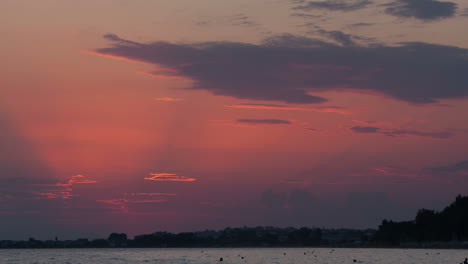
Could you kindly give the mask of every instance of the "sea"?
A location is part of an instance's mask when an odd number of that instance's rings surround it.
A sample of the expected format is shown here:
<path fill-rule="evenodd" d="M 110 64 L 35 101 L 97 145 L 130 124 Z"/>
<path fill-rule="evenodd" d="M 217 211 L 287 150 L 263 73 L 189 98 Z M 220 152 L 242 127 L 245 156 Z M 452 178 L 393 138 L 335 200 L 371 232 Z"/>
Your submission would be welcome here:
<path fill-rule="evenodd" d="M 121 249 L 0 249 L 0 264 L 141 264 L 146 263 L 161 264 L 351 264 L 355 263 L 378 264 L 458 264 L 468 257 L 468 250 L 416 249 L 380 249 L 318 248 L 254 248 L 204 249 L 200 248 L 194 249 L 132 249 L 125 248 Z"/>

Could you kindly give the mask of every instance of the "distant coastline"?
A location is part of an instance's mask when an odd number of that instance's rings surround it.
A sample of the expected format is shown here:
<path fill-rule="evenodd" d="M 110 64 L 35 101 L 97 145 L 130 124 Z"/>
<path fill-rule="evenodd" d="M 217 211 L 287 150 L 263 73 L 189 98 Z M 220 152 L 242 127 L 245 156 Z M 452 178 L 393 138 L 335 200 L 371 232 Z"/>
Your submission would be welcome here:
<path fill-rule="evenodd" d="M 4 240 L 0 240 L 0 249 L 11 248 L 262 248 L 289 247 L 294 248 L 303 247 L 368 248 L 419 248 L 450 249 L 468 249 L 468 196 L 458 195 L 453 203 L 452 203 L 440 212 L 423 208 L 418 211 L 414 220 L 398 222 L 383 220 L 378 229 L 367 229 L 363 230 L 351 229 L 332 229 L 303 227 L 299 228 L 290 227 L 286 228 L 272 227 L 251 227 L 227 228 L 218 231 L 208 230 L 193 232 L 172 233 L 166 232 L 157 232 L 150 234 L 138 235 L 129 240 L 125 233 L 111 233 L 107 239 L 98 239 L 90 240 L 86 238 L 71 240 L 61 240 L 57 239 L 44 241 L 31 238 L 24 241 Z"/>

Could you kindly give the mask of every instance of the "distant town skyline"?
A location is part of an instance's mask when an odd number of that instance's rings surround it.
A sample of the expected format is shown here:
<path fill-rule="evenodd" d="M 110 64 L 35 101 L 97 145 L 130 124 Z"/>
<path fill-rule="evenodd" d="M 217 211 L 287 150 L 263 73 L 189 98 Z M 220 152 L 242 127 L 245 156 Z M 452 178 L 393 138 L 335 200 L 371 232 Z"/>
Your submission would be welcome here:
<path fill-rule="evenodd" d="M 410 220 L 418 208 L 443 209 L 457 194 L 468 194 L 468 34 L 464 34 L 468 20 L 468 2 L 459 0 L 271 0 L 263 1 L 241 0 L 101 0 L 61 1 L 5 0 L 0 2 L 0 30 L 2 34 L 0 84 L 0 215 L 3 224 L 0 228 L 0 239 L 100 238 L 116 231 L 132 236 L 160 231 L 179 232 L 242 226 L 353 228 L 377 228 L 383 219 Z"/>

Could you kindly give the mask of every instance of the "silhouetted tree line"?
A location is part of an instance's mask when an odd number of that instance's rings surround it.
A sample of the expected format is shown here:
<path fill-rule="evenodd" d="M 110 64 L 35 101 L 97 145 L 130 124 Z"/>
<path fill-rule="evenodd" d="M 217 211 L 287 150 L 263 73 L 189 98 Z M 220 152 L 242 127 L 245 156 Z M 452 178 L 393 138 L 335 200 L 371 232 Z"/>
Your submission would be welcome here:
<path fill-rule="evenodd" d="M 304 227 L 299 229 L 291 228 L 255 227 L 255 228 L 244 227 L 242 228 L 227 228 L 221 231 L 215 231 L 187 232 L 175 234 L 166 232 L 158 232 L 150 234 L 136 236 L 131 243 L 132 246 L 141 247 L 241 247 L 264 246 L 316 246 L 320 244 L 321 240 L 321 229 L 315 228 L 313 229 Z"/>
<path fill-rule="evenodd" d="M 439 212 L 427 209 L 419 209 L 414 220 L 397 222 L 389 220 L 384 220 L 377 231 L 371 229 L 365 230 L 343 229 L 298 228 L 256 227 L 228 228 L 218 231 L 208 230 L 196 232 L 171 233 L 167 232 L 157 232 L 150 234 L 139 235 L 132 239 L 128 239 L 126 234 L 113 233 L 106 239 L 97 239 L 93 240 L 83 239 L 61 241 L 57 239 L 43 241 L 32 238 L 25 241 L 0 240 L 0 248 L 95 248 L 118 247 L 308 247 L 312 246 L 357 247 L 392 246 L 415 247 L 451 247 L 464 248 L 468 247 L 468 235 L 468 196 L 458 195 L 454 202 Z"/>
<path fill-rule="evenodd" d="M 156 232 L 151 234 L 137 235 L 132 239 L 128 239 L 126 234 L 113 233 L 106 239 L 97 239 L 93 240 L 83 239 L 61 241 L 57 239 L 43 241 L 32 238 L 26 241 L 18 241 L 0 240 L 0 248 L 96 248 L 119 247 L 171 247 L 175 248 L 180 247 L 302 247 L 340 245 L 357 246 L 356 242 L 363 243 L 368 243 L 376 230 L 331 229 L 310 228 L 304 227 L 300 228 L 254 227 L 242 227 L 240 228 L 228 228 L 218 231 L 209 230 L 194 232 L 173 233 L 165 232 Z"/>
<path fill-rule="evenodd" d="M 440 241 L 444 242 L 455 241 L 468 241 L 468 196 L 464 196 L 458 195 L 454 202 L 439 212 L 433 210 L 421 209 L 417 212 L 415 219 L 411 221 L 394 222 L 394 221 L 383 220 L 374 239 L 381 243 L 394 246 L 412 242 L 420 243 Z"/>

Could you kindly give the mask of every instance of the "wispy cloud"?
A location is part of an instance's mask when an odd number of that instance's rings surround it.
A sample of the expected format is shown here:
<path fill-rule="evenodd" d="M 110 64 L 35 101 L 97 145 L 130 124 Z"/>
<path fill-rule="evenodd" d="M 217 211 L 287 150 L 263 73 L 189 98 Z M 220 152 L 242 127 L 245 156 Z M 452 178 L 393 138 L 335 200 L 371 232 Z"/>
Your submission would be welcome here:
<path fill-rule="evenodd" d="M 429 138 L 436 139 L 447 139 L 452 137 L 455 135 L 451 132 L 445 131 L 438 132 L 428 131 L 430 132 L 424 131 L 413 130 L 399 129 L 385 129 L 377 127 L 369 126 L 355 126 L 350 128 L 354 133 L 375 134 L 381 134 L 387 136 L 393 137 L 406 136 L 413 136 Z"/>
<path fill-rule="evenodd" d="M 304 180 L 291 179 L 288 179 L 281 181 L 282 183 L 295 184 L 304 184 L 307 182 Z"/>
<path fill-rule="evenodd" d="M 292 122 L 288 120 L 276 119 L 237 119 L 239 120 L 235 120 L 240 123 L 252 124 L 256 124 L 275 125 L 287 125 L 292 124 Z"/>
<path fill-rule="evenodd" d="M 105 34 L 103 37 L 106 39 L 122 44 L 127 45 L 133 45 L 137 46 L 141 45 L 141 44 L 121 38 L 118 36 L 114 34 L 108 33 L 110 34 Z"/>
<path fill-rule="evenodd" d="M 178 73 L 177 72 L 165 71 L 161 71 L 159 70 L 157 71 L 148 72 L 144 71 L 139 71 L 136 73 L 145 75 L 156 78 L 174 80 L 188 80 L 186 77 L 182 76 Z"/>
<path fill-rule="evenodd" d="M 35 198 L 37 199 L 62 199 L 67 200 L 73 198 L 71 197 L 79 196 L 77 195 L 72 194 L 72 189 L 66 189 L 64 190 L 58 190 L 60 191 L 54 190 L 49 190 L 49 192 L 41 192 L 35 193 L 38 197 Z"/>
<path fill-rule="evenodd" d="M 358 28 L 367 27 L 372 26 L 377 24 L 373 23 L 366 23 L 362 22 L 360 23 L 354 23 L 347 25 L 347 28 L 353 29 Z"/>
<path fill-rule="evenodd" d="M 392 166 L 381 166 L 383 167 L 378 167 L 370 168 L 370 170 L 386 175 L 393 175 L 405 177 L 417 177 L 421 176 L 419 172 L 419 171 L 412 170 L 407 168 Z"/>
<path fill-rule="evenodd" d="M 314 1 L 296 0 L 295 2 L 301 4 L 292 9 L 299 10 L 304 10 L 308 11 L 316 9 L 324 9 L 332 11 L 352 11 L 364 8 L 368 6 L 373 3 L 373 1 L 367 0 L 334 0 Z"/>
<path fill-rule="evenodd" d="M 74 184 L 86 184 L 97 183 L 97 181 L 93 180 L 90 179 L 83 175 L 79 174 L 71 176 L 70 177 L 60 181 L 54 184 L 35 184 L 33 185 L 42 186 L 71 186 Z"/>
<path fill-rule="evenodd" d="M 84 175 L 78 174 L 67 178 L 56 183 L 50 184 L 33 184 L 31 185 L 38 186 L 41 190 L 32 192 L 38 196 L 34 199 L 69 199 L 79 195 L 73 194 L 73 185 L 78 184 L 93 184 L 98 182 L 90 179 Z"/>
<path fill-rule="evenodd" d="M 131 208 L 135 209 L 134 206 L 140 204 L 155 204 L 167 202 L 169 201 L 169 197 L 176 196 L 176 193 L 119 193 L 117 198 L 108 199 L 104 199 L 96 200 L 96 202 L 106 204 L 112 206 L 109 208 L 114 208 L 121 212 L 125 213 L 129 213 Z M 135 205 L 131 207 L 130 205 Z"/>
<path fill-rule="evenodd" d="M 343 107 L 333 106 L 328 106 L 311 108 L 299 107 L 289 106 L 285 105 L 271 104 L 256 104 L 253 103 L 249 104 L 241 104 L 225 105 L 225 107 L 233 108 L 248 109 L 272 110 L 286 110 L 307 111 L 311 111 L 329 113 L 335 113 L 347 115 L 352 113 L 352 110 Z"/>
<path fill-rule="evenodd" d="M 122 195 L 126 196 L 127 197 L 133 197 L 150 196 L 148 197 L 157 196 L 175 196 L 178 194 L 174 193 L 123 193 Z"/>
<path fill-rule="evenodd" d="M 261 25 L 248 15 L 244 13 L 237 13 L 237 14 L 225 16 L 210 17 L 206 17 L 199 21 L 195 23 L 198 26 L 207 27 L 218 26 L 222 25 L 223 26 L 232 26 L 237 27 L 252 28 L 257 30 L 261 28 Z"/>
<path fill-rule="evenodd" d="M 160 101 L 166 101 L 170 102 L 181 101 L 186 100 L 184 99 L 179 98 L 167 97 L 161 97 L 159 98 L 155 98 L 155 100 Z"/>
<path fill-rule="evenodd" d="M 71 185 L 76 184 L 82 184 L 97 183 L 97 181 L 89 179 L 85 176 L 80 174 L 76 175 L 73 175 L 67 183 L 67 184 Z"/>
<path fill-rule="evenodd" d="M 468 161 L 462 161 L 457 163 L 446 166 L 434 167 L 430 168 L 426 168 L 426 170 L 428 170 L 434 172 L 455 173 L 467 173 L 468 175 Z"/>
<path fill-rule="evenodd" d="M 127 58 L 122 56 L 109 54 L 106 54 L 91 50 L 82 50 L 81 52 L 85 54 L 87 54 L 101 57 L 113 59 L 115 60 L 128 62 L 140 64 L 150 64 L 151 66 L 151 63 L 142 61 L 135 59 Z"/>
<path fill-rule="evenodd" d="M 355 126 L 351 128 L 352 131 L 358 133 L 379 133 L 380 128 L 376 127 L 373 127 Z"/>
<path fill-rule="evenodd" d="M 160 203 L 169 201 L 165 198 L 153 199 L 135 199 L 133 200 L 129 199 L 121 198 L 119 199 L 99 200 L 95 200 L 98 202 L 106 203 L 108 204 L 121 206 L 130 203 Z"/>
<path fill-rule="evenodd" d="M 259 24 L 255 22 L 248 16 L 243 13 L 239 13 L 239 14 L 234 15 L 231 20 L 231 24 L 234 26 L 252 27 L 259 26 Z"/>
<path fill-rule="evenodd" d="M 147 177 L 143 178 L 146 180 L 157 181 L 166 181 L 185 182 L 189 182 L 196 181 L 197 179 L 179 175 L 171 173 L 150 173 L 151 177 Z"/>

